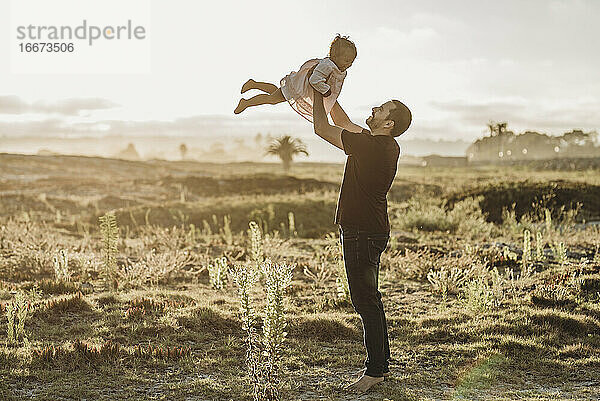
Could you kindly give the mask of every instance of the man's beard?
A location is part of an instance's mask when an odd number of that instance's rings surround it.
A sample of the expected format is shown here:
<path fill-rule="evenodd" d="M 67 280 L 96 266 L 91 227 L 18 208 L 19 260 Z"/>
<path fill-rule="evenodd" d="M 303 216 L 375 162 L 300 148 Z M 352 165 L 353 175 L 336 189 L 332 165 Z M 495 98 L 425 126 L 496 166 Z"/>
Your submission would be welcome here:
<path fill-rule="evenodd" d="M 375 127 L 376 129 L 378 125 L 373 116 L 370 116 L 366 121 L 367 126 L 371 129 L 371 132 Z"/>

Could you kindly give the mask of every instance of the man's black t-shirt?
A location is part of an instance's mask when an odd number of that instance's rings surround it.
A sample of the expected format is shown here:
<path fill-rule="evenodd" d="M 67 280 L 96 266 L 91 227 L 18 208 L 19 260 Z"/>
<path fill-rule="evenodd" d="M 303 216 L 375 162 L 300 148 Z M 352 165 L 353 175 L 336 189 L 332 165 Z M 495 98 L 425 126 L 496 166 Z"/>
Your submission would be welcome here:
<path fill-rule="evenodd" d="M 387 194 L 395 177 L 400 150 L 399 146 L 394 138 L 386 135 L 380 135 L 374 136 L 367 133 L 353 133 L 343 129 L 341 135 L 344 152 L 348 155 L 346 163 L 336 211 L 335 223 L 344 226 L 351 226 L 371 232 L 390 232 L 390 227 L 387 212 Z"/>

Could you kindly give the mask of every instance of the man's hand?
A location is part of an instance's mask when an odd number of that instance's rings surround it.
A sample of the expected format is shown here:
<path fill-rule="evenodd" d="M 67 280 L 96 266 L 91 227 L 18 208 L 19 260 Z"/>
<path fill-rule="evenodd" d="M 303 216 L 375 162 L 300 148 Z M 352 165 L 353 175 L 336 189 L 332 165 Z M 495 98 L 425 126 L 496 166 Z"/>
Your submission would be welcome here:
<path fill-rule="evenodd" d="M 319 136 L 340 149 L 343 150 L 343 146 L 341 136 L 342 128 L 330 125 L 323 104 L 323 95 L 313 88 L 313 109 L 314 131 Z"/>

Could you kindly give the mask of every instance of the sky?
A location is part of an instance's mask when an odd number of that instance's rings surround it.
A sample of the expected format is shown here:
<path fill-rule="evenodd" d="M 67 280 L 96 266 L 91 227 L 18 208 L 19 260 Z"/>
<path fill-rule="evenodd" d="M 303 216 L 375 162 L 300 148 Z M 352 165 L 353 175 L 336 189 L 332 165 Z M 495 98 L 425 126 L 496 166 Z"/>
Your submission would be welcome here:
<path fill-rule="evenodd" d="M 129 20 L 145 25 L 146 37 L 141 43 L 123 42 L 111 49 L 101 43 L 63 58 L 24 59 L 18 54 L 15 25 L 25 18 L 36 24 L 57 24 L 60 16 L 46 11 L 36 14 L 33 0 L 12 0 L 0 2 L 0 53 L 6 62 L 0 63 L 0 153 L 2 149 L 2 137 L 48 136 L 116 135 L 228 136 L 289 133 L 303 137 L 313 136 L 312 126 L 285 104 L 252 108 L 237 117 L 232 113 L 240 97 L 240 86 L 249 78 L 278 84 L 280 79 L 310 58 L 326 57 L 330 42 L 337 33 L 348 35 L 356 44 L 358 55 L 346 78 L 339 101 L 354 122 L 364 126 L 371 109 L 392 98 L 406 103 L 414 114 L 411 128 L 399 139 L 473 140 L 484 135 L 488 121 L 506 121 L 514 132 L 534 130 L 556 136 L 575 128 L 587 131 L 600 129 L 600 53 L 596 47 L 600 31 L 600 0 L 554 1 L 550 0 L 460 1 L 349 0 L 341 1 L 200 1 L 190 0 L 121 2 L 78 0 L 73 8 L 53 7 L 76 23 L 83 19 L 101 25 Z M 45 1 L 48 5 L 67 4 L 68 0 Z M 28 6 L 26 14 L 16 12 Z"/>

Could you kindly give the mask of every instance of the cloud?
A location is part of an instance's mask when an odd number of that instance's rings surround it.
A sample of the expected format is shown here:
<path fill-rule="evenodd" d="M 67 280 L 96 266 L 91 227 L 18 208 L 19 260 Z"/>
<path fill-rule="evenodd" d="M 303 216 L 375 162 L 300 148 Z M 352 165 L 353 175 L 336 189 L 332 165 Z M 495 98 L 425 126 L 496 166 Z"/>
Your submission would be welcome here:
<path fill-rule="evenodd" d="M 0 122 L 0 137 L 18 137 L 41 136 L 63 136 L 71 129 L 65 125 L 64 121 L 57 119 L 45 119 L 47 120 L 22 122 Z"/>
<path fill-rule="evenodd" d="M 576 128 L 588 131 L 600 129 L 600 116 L 596 113 L 600 108 L 600 100 L 593 97 L 547 101 L 535 101 L 519 97 L 502 97 L 493 101 L 445 100 L 430 101 L 414 109 L 412 126 L 403 140 L 419 139 L 472 140 L 486 134 L 486 124 L 491 120 L 508 122 L 509 128 L 518 133 L 529 129 L 554 135 L 558 135 Z M 266 112 L 259 114 L 250 114 L 243 116 L 211 115 L 195 115 L 168 120 L 134 120 L 112 119 L 89 120 L 67 116 L 33 121 L 0 121 L 0 138 L 37 138 L 126 137 L 133 138 L 162 137 L 199 138 L 204 141 L 223 140 L 234 137 L 252 137 L 258 133 L 276 135 L 287 134 L 304 138 L 314 137 L 313 126 L 293 113 Z M 370 113 L 371 105 L 365 108 L 364 116 Z M 363 119 L 355 118 L 356 123 L 363 124 Z"/>
<path fill-rule="evenodd" d="M 256 117 L 234 117 L 218 115 L 198 115 L 163 121 L 157 120 L 138 121 L 126 120 L 101 120 L 89 122 L 70 122 L 60 119 L 48 119 L 37 121 L 0 122 L 0 137 L 12 138 L 17 137 L 62 137 L 66 138 L 116 136 L 123 136 L 138 137 L 145 136 L 218 137 L 254 135 L 258 133 L 287 134 L 298 136 L 308 136 L 313 135 L 313 129 L 311 124 L 295 115 L 285 115 L 273 113 Z"/>
<path fill-rule="evenodd" d="M 519 132 L 530 130 L 540 131 L 555 135 L 560 134 L 575 128 L 586 130 L 597 130 L 600 126 L 600 117 L 597 112 L 600 108 L 600 100 L 586 99 L 582 101 L 570 101 L 566 98 L 564 101 L 551 104 L 538 103 L 521 99 L 514 99 L 505 101 L 486 102 L 444 101 L 430 101 L 430 106 L 435 109 L 449 114 L 448 119 L 455 121 L 455 126 L 463 126 L 467 130 L 477 127 L 485 127 L 485 124 L 491 120 L 496 121 L 506 121 L 513 130 Z"/>
<path fill-rule="evenodd" d="M 37 101 L 30 103 L 25 102 L 17 96 L 0 96 L 0 114 L 57 114 L 69 116 L 74 116 L 81 115 L 83 111 L 101 110 L 114 108 L 120 105 L 106 99 L 98 98 L 71 98 L 52 102 L 42 101 Z"/>
<path fill-rule="evenodd" d="M 464 123 L 474 124 L 484 122 L 490 119 L 507 119 L 510 117 L 514 117 L 519 114 L 523 106 L 515 102 L 497 102 L 475 103 L 469 103 L 462 101 L 431 101 L 430 104 L 434 109 L 450 113 L 459 118 Z"/>

